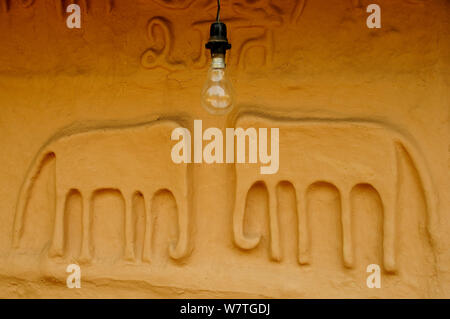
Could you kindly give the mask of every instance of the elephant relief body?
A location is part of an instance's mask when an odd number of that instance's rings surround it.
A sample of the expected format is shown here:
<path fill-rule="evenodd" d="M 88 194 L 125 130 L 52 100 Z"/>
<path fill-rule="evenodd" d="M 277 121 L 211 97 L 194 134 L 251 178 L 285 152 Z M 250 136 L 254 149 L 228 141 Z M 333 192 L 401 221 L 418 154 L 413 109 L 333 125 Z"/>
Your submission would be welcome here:
<path fill-rule="evenodd" d="M 46 158 L 52 155 L 55 159 L 55 221 L 50 250 L 50 256 L 62 256 L 64 246 L 64 214 L 66 198 L 70 191 L 75 190 L 79 191 L 83 199 L 81 260 L 91 259 L 91 203 L 93 194 L 99 190 L 109 189 L 121 191 L 125 204 L 125 259 L 134 260 L 134 228 L 132 214 L 132 198 L 138 192 L 144 197 L 146 210 L 146 221 L 143 254 L 143 260 L 150 260 L 152 231 L 151 218 L 151 199 L 156 192 L 163 189 L 171 191 L 175 198 L 178 210 L 178 242 L 170 248 L 171 258 L 178 259 L 188 255 L 190 184 L 187 164 L 173 164 L 170 155 L 171 151 L 170 138 L 172 130 L 179 126 L 176 122 L 168 120 L 159 120 L 152 122 L 122 127 L 100 128 L 63 135 L 52 140 L 44 146 L 36 157 L 30 168 L 20 193 L 17 208 L 14 230 L 14 245 L 18 245 L 23 227 L 23 219 L 32 185 Z"/>
<path fill-rule="evenodd" d="M 350 193 L 357 184 L 370 184 L 379 194 L 383 204 L 383 256 L 384 268 L 388 271 L 395 271 L 396 221 L 398 185 L 397 148 L 402 147 L 408 152 L 419 174 L 426 199 L 428 211 L 433 213 L 435 204 L 431 180 L 426 167 L 421 158 L 404 136 L 382 125 L 369 122 L 313 119 L 296 120 L 271 118 L 255 115 L 244 115 L 237 119 L 236 126 L 245 128 L 274 127 L 279 128 L 279 171 L 272 175 L 261 175 L 257 164 L 236 164 L 236 198 L 233 220 L 234 240 L 237 246 L 243 249 L 252 249 L 258 245 L 261 236 L 251 237 L 244 234 L 244 218 L 247 193 L 255 182 L 263 182 L 267 187 L 269 202 L 270 250 L 272 259 L 281 260 L 279 229 L 277 207 L 276 188 L 279 182 L 287 181 L 292 184 L 296 192 L 298 223 L 298 260 L 300 264 L 308 264 L 310 257 L 310 238 L 305 197 L 309 186 L 317 182 L 328 182 L 338 189 L 341 199 L 341 214 L 343 241 L 343 259 L 346 266 L 351 267 L 354 263 L 351 218 Z"/>

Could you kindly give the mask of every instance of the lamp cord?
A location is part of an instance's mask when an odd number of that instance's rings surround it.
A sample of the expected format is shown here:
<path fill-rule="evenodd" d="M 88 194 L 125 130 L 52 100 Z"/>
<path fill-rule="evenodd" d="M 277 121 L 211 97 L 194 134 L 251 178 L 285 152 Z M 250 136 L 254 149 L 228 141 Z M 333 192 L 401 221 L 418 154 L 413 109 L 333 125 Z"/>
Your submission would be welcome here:
<path fill-rule="evenodd" d="M 220 18 L 220 0 L 217 0 L 217 10 L 216 21 L 219 22 Z"/>

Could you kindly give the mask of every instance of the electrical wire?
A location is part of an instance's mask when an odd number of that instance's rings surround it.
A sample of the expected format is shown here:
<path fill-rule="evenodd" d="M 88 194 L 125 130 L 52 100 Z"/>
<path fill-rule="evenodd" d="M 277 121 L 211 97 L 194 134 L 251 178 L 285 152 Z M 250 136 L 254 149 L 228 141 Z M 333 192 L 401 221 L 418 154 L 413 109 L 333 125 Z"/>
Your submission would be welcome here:
<path fill-rule="evenodd" d="M 219 22 L 220 18 L 220 0 L 217 0 L 217 10 L 216 21 Z"/>

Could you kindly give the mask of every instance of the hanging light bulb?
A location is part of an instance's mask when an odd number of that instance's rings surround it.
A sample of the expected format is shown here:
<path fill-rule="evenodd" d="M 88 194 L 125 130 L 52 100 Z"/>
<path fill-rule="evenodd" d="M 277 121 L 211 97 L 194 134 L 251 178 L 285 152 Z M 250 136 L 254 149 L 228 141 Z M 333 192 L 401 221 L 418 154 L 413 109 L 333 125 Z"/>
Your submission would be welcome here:
<path fill-rule="evenodd" d="M 231 46 L 227 39 L 227 32 L 226 25 L 220 21 L 220 0 L 218 0 L 218 7 L 216 21 L 210 26 L 210 37 L 206 46 L 211 52 L 212 61 L 205 84 L 203 88 L 201 97 L 203 107 L 209 112 L 213 114 L 224 114 L 228 112 L 232 109 L 234 101 L 234 92 L 231 83 L 226 75 L 226 69 L 225 58 L 226 50 L 230 50 Z"/>
<path fill-rule="evenodd" d="M 207 78 L 202 91 L 202 106 L 208 111 L 213 114 L 224 114 L 228 112 L 232 109 L 234 101 L 233 90 L 231 83 L 226 75 L 225 63 L 223 54 L 218 54 L 213 56 L 211 66 L 208 72 Z"/>

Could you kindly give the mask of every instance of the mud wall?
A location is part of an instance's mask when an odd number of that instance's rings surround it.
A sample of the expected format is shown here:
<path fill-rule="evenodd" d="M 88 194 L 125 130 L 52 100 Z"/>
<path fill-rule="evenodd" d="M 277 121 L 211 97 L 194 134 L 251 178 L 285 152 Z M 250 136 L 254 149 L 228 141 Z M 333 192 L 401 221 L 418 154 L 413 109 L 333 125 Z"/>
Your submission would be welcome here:
<path fill-rule="evenodd" d="M 449 27 L 450 2 L 443 0 L 380 0 L 382 28 L 369 30 L 366 25 L 368 1 L 308 0 L 276 1 L 222 1 L 222 19 L 228 26 L 232 49 L 227 56 L 228 70 L 238 98 L 233 112 L 224 116 L 209 115 L 200 105 L 200 94 L 210 59 L 204 47 L 216 9 L 214 1 L 115 0 L 77 1 L 82 10 L 82 29 L 68 29 L 65 22 L 67 1 L 0 1 L 0 293 L 1 297 L 280 297 L 291 298 L 316 297 L 450 297 L 449 181 Z M 265 178 L 245 172 L 233 164 L 189 164 L 181 168 L 170 161 L 170 132 L 174 124 L 193 129 L 193 119 L 201 119 L 204 127 L 280 127 L 280 174 Z M 83 289 L 68 289 L 65 284 L 67 264 L 81 264 Z M 369 289 L 366 284 L 368 264 L 379 264 L 382 270 L 382 289 Z M 338 167 L 348 174 L 338 175 L 323 167 Z M 322 158 L 318 145 L 327 145 L 327 158 Z M 372 170 L 363 167 L 369 161 L 375 163 Z"/>

